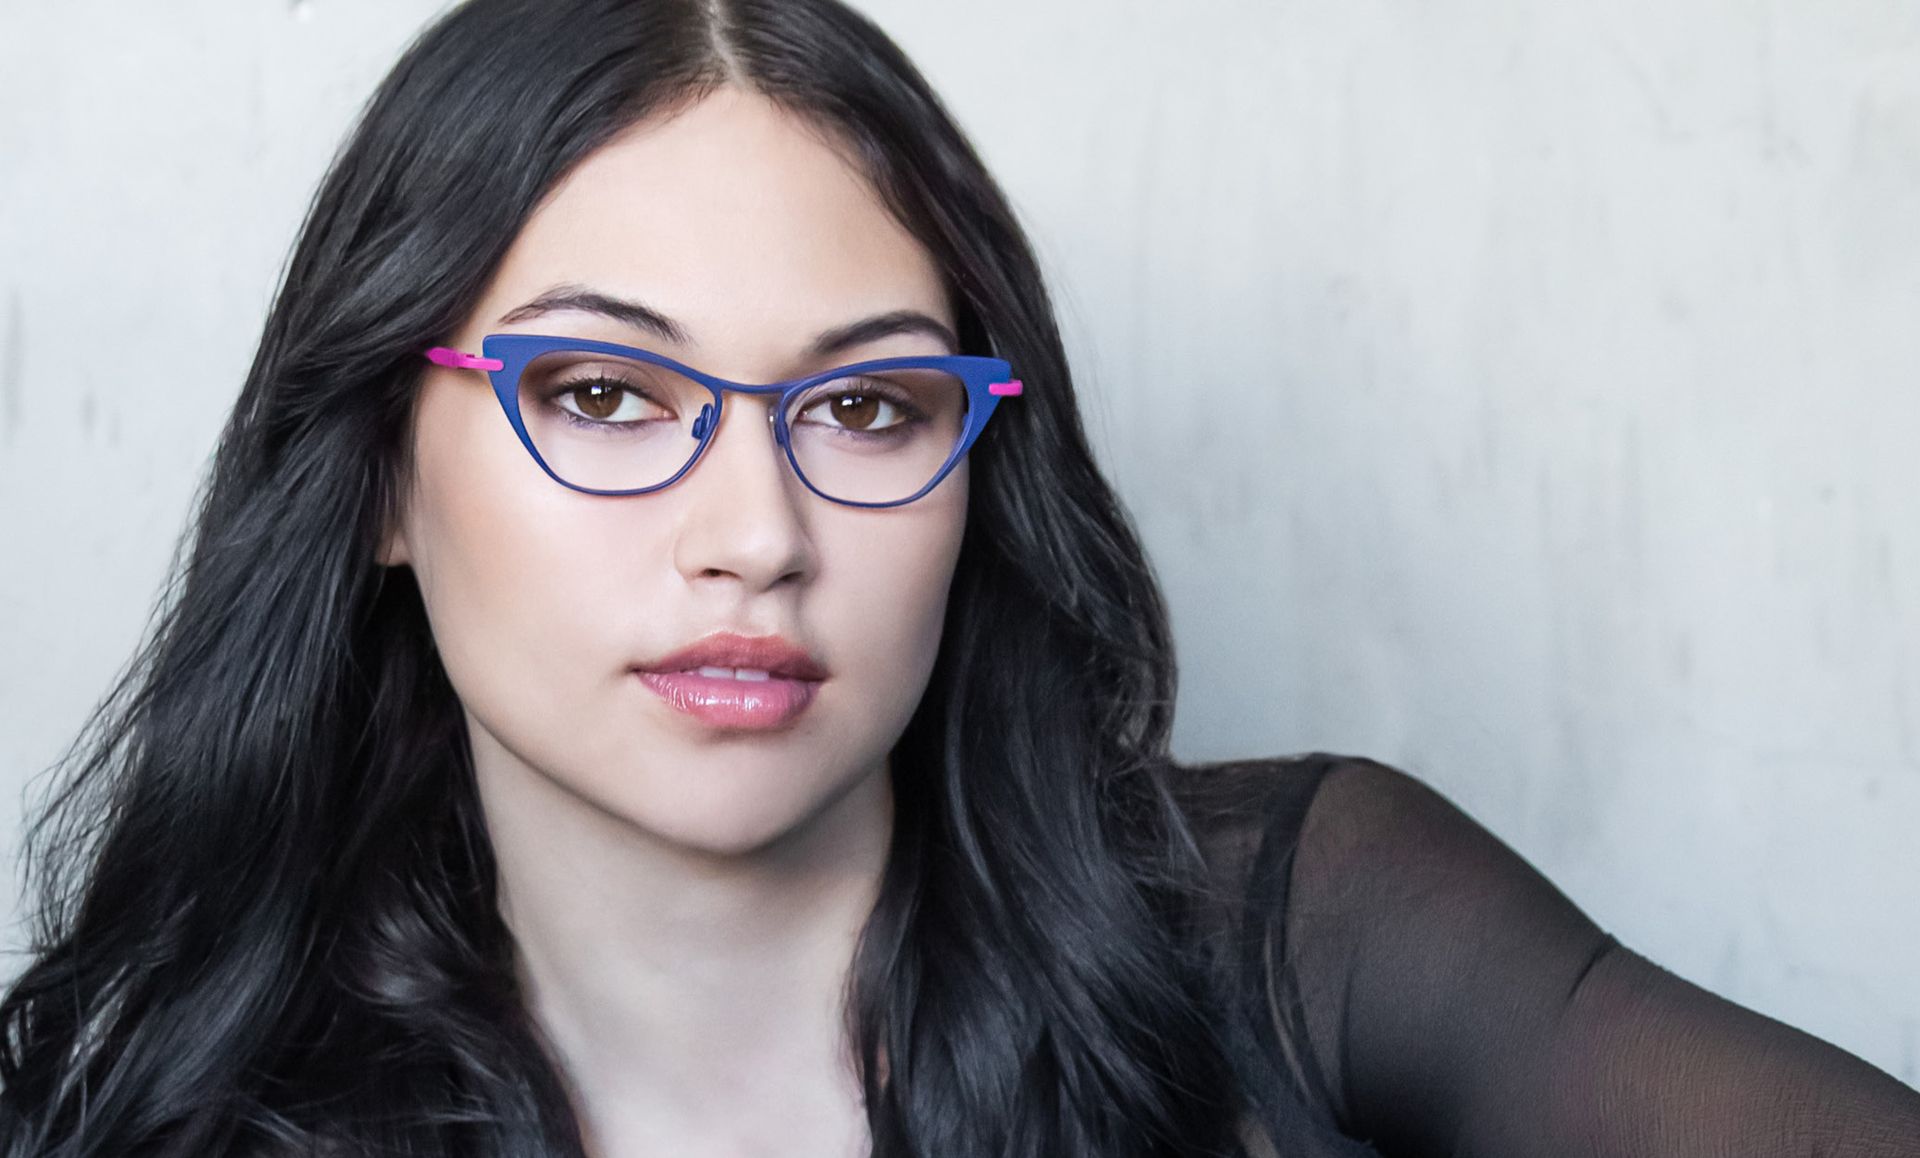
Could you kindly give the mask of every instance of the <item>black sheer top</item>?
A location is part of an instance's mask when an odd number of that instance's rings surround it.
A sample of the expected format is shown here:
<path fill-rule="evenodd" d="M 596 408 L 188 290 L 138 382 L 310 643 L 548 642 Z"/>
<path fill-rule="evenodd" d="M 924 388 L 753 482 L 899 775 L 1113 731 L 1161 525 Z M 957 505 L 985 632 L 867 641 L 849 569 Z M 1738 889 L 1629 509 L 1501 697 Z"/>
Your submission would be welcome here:
<path fill-rule="evenodd" d="M 1700 988 L 1642 957 L 1597 926 L 1532 865 L 1422 780 L 1376 761 L 1318 753 L 1300 757 L 1188 765 L 1174 783 L 1220 889 L 1207 923 L 1240 1007 L 1229 1021 L 1261 1102 L 1241 1127 L 1252 1158 L 1327 1158 L 1334 1155 L 1473 1156 L 1480 1158 L 1920 1158 L 1920 1092 L 1832 1044 Z"/>

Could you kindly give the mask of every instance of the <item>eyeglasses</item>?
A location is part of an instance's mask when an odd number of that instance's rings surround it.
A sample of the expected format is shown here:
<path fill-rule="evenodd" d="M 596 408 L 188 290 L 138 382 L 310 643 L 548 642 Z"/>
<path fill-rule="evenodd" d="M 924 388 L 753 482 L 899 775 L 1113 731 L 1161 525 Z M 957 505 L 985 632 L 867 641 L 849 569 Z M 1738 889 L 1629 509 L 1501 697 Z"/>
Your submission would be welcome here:
<path fill-rule="evenodd" d="M 978 438 L 1002 397 L 1023 393 L 1006 360 L 972 355 L 909 356 L 861 362 L 762 386 L 720 379 L 648 350 L 587 339 L 521 334 L 490 334 L 482 340 L 482 356 L 437 346 L 424 355 L 439 366 L 487 370 L 497 399 L 522 444 L 550 478 L 578 492 L 605 495 L 635 495 L 665 489 L 687 473 L 714 438 L 728 391 L 780 395 L 769 415 L 776 441 L 805 486 L 829 501 L 859 507 L 901 506 L 925 495 L 947 475 Z"/>

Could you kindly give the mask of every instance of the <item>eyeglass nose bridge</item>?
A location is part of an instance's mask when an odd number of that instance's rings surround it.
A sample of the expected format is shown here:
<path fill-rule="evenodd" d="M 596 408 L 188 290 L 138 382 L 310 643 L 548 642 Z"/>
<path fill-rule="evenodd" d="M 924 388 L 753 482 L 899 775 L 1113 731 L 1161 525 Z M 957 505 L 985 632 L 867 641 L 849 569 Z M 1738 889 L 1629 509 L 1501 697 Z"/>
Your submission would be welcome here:
<path fill-rule="evenodd" d="M 702 446 L 696 449 L 696 458 L 704 449 L 708 433 L 716 422 L 715 416 L 717 412 L 713 403 L 705 403 L 689 429 L 690 436 L 701 442 Z M 776 441 L 784 450 L 785 441 L 775 408 L 769 408 L 768 415 L 769 425 L 774 428 Z"/>
<path fill-rule="evenodd" d="M 784 426 L 779 420 L 785 409 L 785 400 L 791 388 L 786 384 L 758 386 L 717 381 L 708 384 L 708 389 L 715 393 L 715 402 L 703 404 L 688 433 L 703 444 L 696 450 L 695 458 L 704 452 L 709 432 L 718 420 L 717 405 L 723 402 L 725 391 L 755 394 L 772 394 L 777 396 L 776 404 L 768 407 L 767 416 L 769 424 L 775 429 L 776 443 L 785 451 L 787 443 Z"/>
<path fill-rule="evenodd" d="M 678 483 L 701 464 L 715 439 L 715 432 L 727 392 L 773 396 L 773 403 L 767 409 L 767 417 L 778 453 L 798 482 L 810 490 L 815 489 L 802 473 L 789 444 L 786 424 L 782 420 L 789 397 L 799 393 L 800 385 L 791 382 L 760 385 L 733 382 L 709 376 L 703 383 L 714 396 L 714 401 L 704 403 L 687 431 L 696 444 L 686 463 L 660 489 Z"/>

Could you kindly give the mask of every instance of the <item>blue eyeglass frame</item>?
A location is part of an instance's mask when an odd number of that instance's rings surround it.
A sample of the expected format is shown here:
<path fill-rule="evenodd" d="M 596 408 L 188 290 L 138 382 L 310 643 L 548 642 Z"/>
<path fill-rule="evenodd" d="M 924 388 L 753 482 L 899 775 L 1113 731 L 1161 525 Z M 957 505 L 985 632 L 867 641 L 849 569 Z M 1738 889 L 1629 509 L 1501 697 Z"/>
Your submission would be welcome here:
<path fill-rule="evenodd" d="M 626 496 L 650 493 L 672 486 L 701 460 L 721 421 L 726 391 L 780 395 L 780 403 L 770 411 L 776 439 L 796 476 L 814 494 L 837 504 L 866 508 L 884 508 L 911 504 L 938 485 L 976 442 L 1002 397 L 1022 395 L 1023 383 L 1011 376 L 1011 365 L 1004 359 L 973 355 L 904 356 L 863 361 L 780 382 L 764 384 L 741 383 L 711 375 L 660 354 L 641 348 L 591 339 L 515 333 L 495 333 L 482 338 L 482 356 L 438 345 L 424 352 L 426 359 L 443 367 L 486 370 L 497 399 L 520 442 L 545 473 L 556 482 L 578 492 L 606 496 Z M 616 490 L 582 487 L 559 476 L 540 454 L 528 432 L 519 409 L 519 380 L 526 367 L 538 356 L 560 350 L 599 353 L 647 362 L 669 369 L 705 386 L 714 395 L 711 406 L 703 406 L 690 433 L 699 440 L 686 464 L 666 481 L 646 487 Z M 867 503 L 836 498 L 817 489 L 800 467 L 790 441 L 786 413 L 793 396 L 814 385 L 850 374 L 908 368 L 938 369 L 962 379 L 970 395 L 966 423 L 953 452 L 928 483 L 909 497 L 891 502 Z"/>

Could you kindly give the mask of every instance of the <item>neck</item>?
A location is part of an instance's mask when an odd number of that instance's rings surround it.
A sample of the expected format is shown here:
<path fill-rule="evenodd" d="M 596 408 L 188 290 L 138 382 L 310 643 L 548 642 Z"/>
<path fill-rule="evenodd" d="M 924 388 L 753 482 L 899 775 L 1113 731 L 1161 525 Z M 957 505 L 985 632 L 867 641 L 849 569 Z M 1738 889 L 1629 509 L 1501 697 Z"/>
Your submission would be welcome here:
<path fill-rule="evenodd" d="M 811 1152 L 837 1152 L 864 1120 L 846 1029 L 844 995 L 856 940 L 877 896 L 892 828 L 892 786 L 884 762 L 803 822 L 750 849 L 699 847 L 647 830 L 492 747 L 485 760 L 476 736 L 476 775 L 498 866 L 500 911 L 514 938 L 516 969 L 529 1012 L 554 1049 L 577 1100 L 583 1131 L 600 1140 L 622 1138 L 618 1151 L 695 1140 L 733 1150 L 752 1137 L 797 1153 L 796 1132 L 813 1134 Z"/>

